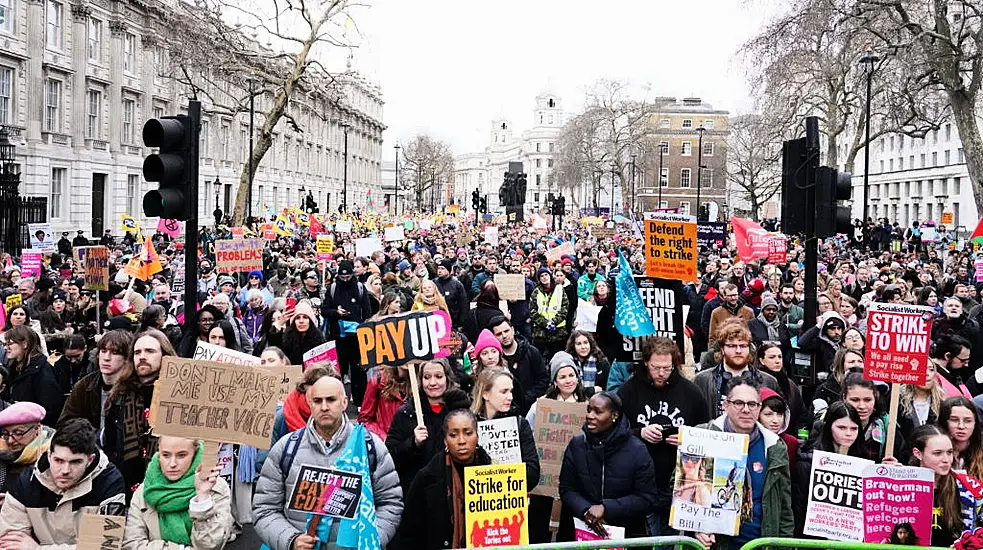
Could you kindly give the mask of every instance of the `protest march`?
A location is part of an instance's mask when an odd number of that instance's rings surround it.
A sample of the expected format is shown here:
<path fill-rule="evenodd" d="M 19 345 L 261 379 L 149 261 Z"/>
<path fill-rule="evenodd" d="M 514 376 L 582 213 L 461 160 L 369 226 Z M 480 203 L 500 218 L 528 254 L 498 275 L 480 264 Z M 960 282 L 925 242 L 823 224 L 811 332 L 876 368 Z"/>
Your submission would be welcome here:
<path fill-rule="evenodd" d="M 273 550 L 327 547 L 422 549 L 533 545 L 556 541 L 618 540 L 685 534 L 705 546 L 735 549 L 761 537 L 797 537 L 859 542 L 970 548 L 983 519 L 983 396 L 983 316 L 973 244 L 879 251 L 841 235 L 822 242 L 814 324 L 803 323 L 806 298 L 802 241 L 742 219 L 710 224 L 670 210 L 616 220 L 576 217 L 550 230 L 540 219 L 365 211 L 324 216 L 286 208 L 272 222 L 203 228 L 195 280 L 186 279 L 182 239 L 123 220 L 124 238 L 73 247 L 70 255 L 48 247 L 5 258 L 0 283 L 3 317 L 1 463 L 0 548 L 14 529 L 42 546 L 115 541 L 123 548 L 146 548 L 153 540 L 197 548 L 235 547 L 240 537 L 254 537 Z M 196 311 L 186 311 L 185 292 L 194 296 Z"/>

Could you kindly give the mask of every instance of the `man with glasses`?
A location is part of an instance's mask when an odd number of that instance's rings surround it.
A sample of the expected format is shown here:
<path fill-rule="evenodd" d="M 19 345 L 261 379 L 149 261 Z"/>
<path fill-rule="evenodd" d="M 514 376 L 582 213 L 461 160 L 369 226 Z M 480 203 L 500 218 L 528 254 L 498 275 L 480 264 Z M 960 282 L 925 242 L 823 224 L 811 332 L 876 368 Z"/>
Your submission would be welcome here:
<path fill-rule="evenodd" d="M 974 370 L 970 367 L 971 343 L 961 336 L 954 334 L 950 335 L 943 335 L 935 340 L 930 350 L 930 358 L 936 366 L 936 380 L 948 397 L 962 396 L 971 399 L 983 390 L 974 377 Z"/>
<path fill-rule="evenodd" d="M 722 412 L 721 404 L 723 399 L 722 388 L 731 378 L 747 378 L 759 386 L 766 386 L 779 393 L 778 381 L 771 375 L 753 367 L 753 355 L 751 347 L 752 338 L 746 322 L 740 319 L 727 319 L 718 329 L 719 346 L 720 350 L 715 356 L 718 363 L 715 367 L 703 370 L 697 374 L 694 382 L 703 396 L 707 407 L 707 413 L 710 418 L 717 418 Z"/>
<path fill-rule="evenodd" d="M 672 498 L 671 476 L 675 467 L 675 458 L 678 442 L 678 430 L 680 426 L 693 426 L 710 421 L 703 395 L 695 384 L 683 377 L 680 371 L 683 362 L 682 355 L 675 342 L 667 337 L 645 338 L 642 343 L 642 368 L 636 368 L 634 373 L 618 391 L 623 403 L 622 410 L 634 433 L 644 441 L 654 464 L 657 501 L 654 511 L 647 518 L 649 533 L 654 536 L 665 536 L 675 534 L 669 525 L 669 515 Z"/>
<path fill-rule="evenodd" d="M 6 450 L 0 457 L 0 506 L 4 497 L 21 472 L 33 467 L 43 452 L 47 451 L 51 437 L 55 434 L 55 429 L 41 425 L 46 413 L 44 407 L 35 403 L 24 401 L 10 406 L 0 412 L 0 439 L 6 445 Z"/>
<path fill-rule="evenodd" d="M 739 290 L 736 284 L 730 283 L 721 283 L 720 288 L 721 304 L 711 313 L 710 318 L 708 339 L 711 347 L 718 340 L 717 331 L 724 321 L 734 318 L 749 321 L 754 318 L 754 313 L 752 309 L 742 304 L 740 300 Z"/>

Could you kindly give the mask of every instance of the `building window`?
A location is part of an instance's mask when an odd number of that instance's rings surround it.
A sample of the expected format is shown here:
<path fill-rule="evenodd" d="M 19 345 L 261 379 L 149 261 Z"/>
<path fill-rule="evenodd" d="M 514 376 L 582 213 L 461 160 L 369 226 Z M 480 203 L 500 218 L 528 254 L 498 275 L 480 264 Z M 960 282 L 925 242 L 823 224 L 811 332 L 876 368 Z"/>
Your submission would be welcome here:
<path fill-rule="evenodd" d="M 683 215 L 689 215 L 690 211 L 690 203 L 687 201 L 681 201 L 679 204 L 680 214 Z"/>
<path fill-rule="evenodd" d="M 132 144 L 134 141 L 134 135 L 133 128 L 135 116 L 135 101 L 131 99 L 122 99 L 122 117 L 121 142 L 125 144 Z"/>
<path fill-rule="evenodd" d="M 664 188 L 668 186 L 669 172 L 669 168 L 662 168 L 660 171 L 660 186 Z"/>
<path fill-rule="evenodd" d="M 663 129 L 669 129 L 670 127 L 670 119 L 666 118 L 660 119 L 658 128 Z"/>
<path fill-rule="evenodd" d="M 691 184 L 691 168 L 682 168 L 680 174 L 680 188 L 690 188 Z"/>
<path fill-rule="evenodd" d="M 63 7 L 62 3 L 55 0 L 47 0 L 47 46 L 61 49 L 62 45 L 62 29 Z"/>
<path fill-rule="evenodd" d="M 704 120 L 703 125 L 704 129 L 710 130 L 714 129 L 715 121 L 711 119 L 707 119 L 709 120 Z"/>
<path fill-rule="evenodd" d="M 704 168 L 701 172 L 701 187 L 706 188 L 712 187 L 713 181 L 713 169 Z"/>
<path fill-rule="evenodd" d="M 221 157 L 224 160 L 229 160 L 229 153 L 230 128 L 228 124 L 223 123 L 220 127 L 220 135 L 222 152 Z M 309 163 L 309 156 L 308 158 L 308 165 Z"/>
<path fill-rule="evenodd" d="M 130 33 L 125 33 L 124 38 L 124 51 L 123 68 L 125 72 L 134 72 L 136 68 L 136 43 L 137 39 L 135 34 Z"/>
<path fill-rule="evenodd" d="M 951 154 L 950 150 L 945 150 L 944 153 L 944 164 L 948 166 L 951 162 Z"/>
<path fill-rule="evenodd" d="M 102 96 L 101 92 L 96 90 L 89 90 L 87 93 L 87 107 L 86 130 L 86 137 L 90 139 L 101 139 L 101 126 L 100 122 L 102 106 L 101 104 Z"/>
<path fill-rule="evenodd" d="M 45 87 L 45 123 L 44 127 L 46 132 L 58 132 L 60 129 L 60 117 L 59 115 L 60 109 L 61 81 L 49 78 L 46 82 Z"/>
<path fill-rule="evenodd" d="M 932 152 L 932 164 L 933 168 L 938 166 L 938 153 L 936 152 Z"/>
<path fill-rule="evenodd" d="M 945 126 L 945 139 L 947 142 L 951 140 L 951 135 L 952 127 L 951 123 L 947 123 Z"/>
<path fill-rule="evenodd" d="M 554 142 L 550 142 L 548 146 L 548 151 L 551 153 L 555 152 L 555 144 Z"/>
<path fill-rule="evenodd" d="M 0 0 L 0 31 L 4 31 L 9 32 L 13 30 L 14 10 L 14 6 L 13 4 L 15 0 Z"/>
<path fill-rule="evenodd" d="M 67 174 L 67 168 L 52 168 L 51 173 L 49 205 L 50 203 L 50 218 L 57 219 L 62 217 L 63 195 L 63 191 Z"/>
<path fill-rule="evenodd" d="M 957 163 L 964 163 L 965 161 L 964 155 L 964 151 L 962 147 L 961 147 L 957 149 Z"/>
<path fill-rule="evenodd" d="M 667 141 L 662 141 L 661 140 L 660 145 L 661 154 L 669 154 L 669 142 Z"/>
<path fill-rule="evenodd" d="M 688 141 L 683 141 L 681 147 L 681 156 L 692 156 L 692 143 Z"/>
<path fill-rule="evenodd" d="M 954 177 L 953 180 L 953 194 L 958 196 L 961 192 L 961 178 L 959 177 Z"/>
<path fill-rule="evenodd" d="M 554 164 L 554 160 L 552 158 L 548 158 L 550 159 L 547 159 L 547 167 L 549 168 L 553 168 Z"/>
<path fill-rule="evenodd" d="M 137 204 L 137 199 L 139 188 L 140 175 L 128 175 L 127 180 L 126 200 L 127 212 L 132 214 L 139 211 Z"/>
<path fill-rule="evenodd" d="M 87 50 L 87 55 L 89 60 L 99 62 L 101 58 L 102 21 L 90 17 L 88 25 Z"/>
<path fill-rule="evenodd" d="M 683 119 L 682 124 L 682 128 L 692 128 L 693 126 L 693 120 L 691 119 Z"/>
<path fill-rule="evenodd" d="M 541 176 L 540 174 L 536 174 L 535 177 L 535 183 L 538 188 L 541 184 Z"/>
<path fill-rule="evenodd" d="M 538 203 L 540 200 L 540 193 L 536 192 L 535 194 L 534 192 L 534 202 Z"/>
<path fill-rule="evenodd" d="M 704 142 L 703 145 L 703 156 L 713 156 L 714 152 L 714 143 L 710 142 Z"/>
<path fill-rule="evenodd" d="M 11 105 L 12 91 L 13 69 L 0 66 L 0 124 L 9 124 L 11 117 L 10 109 Z"/>
<path fill-rule="evenodd" d="M 537 168 L 541 168 L 541 159 L 537 158 L 536 160 L 535 158 L 535 167 Z"/>
<path fill-rule="evenodd" d="M 210 125 L 208 120 L 201 120 L 199 152 L 202 158 L 211 158 L 209 146 L 210 141 L 209 136 L 209 127 Z"/>
<path fill-rule="evenodd" d="M 541 152 L 541 143 L 537 142 L 535 145 L 535 149 L 537 153 L 540 152 Z"/>
<path fill-rule="evenodd" d="M 920 157 L 920 168 L 925 168 L 926 162 L 926 154 L 921 152 Z"/>

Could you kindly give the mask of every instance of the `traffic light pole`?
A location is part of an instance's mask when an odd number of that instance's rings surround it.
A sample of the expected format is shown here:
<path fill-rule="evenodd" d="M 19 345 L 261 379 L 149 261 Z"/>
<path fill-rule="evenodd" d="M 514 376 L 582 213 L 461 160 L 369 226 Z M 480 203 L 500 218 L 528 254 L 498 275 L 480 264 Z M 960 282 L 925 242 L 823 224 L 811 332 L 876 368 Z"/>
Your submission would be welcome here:
<path fill-rule="evenodd" d="M 805 254 L 805 308 L 802 326 L 803 331 L 815 325 L 817 309 L 818 259 L 818 242 L 816 234 L 816 170 L 806 170 L 806 183 L 805 195 L 807 206 L 806 211 L 813 214 L 806 217 Z M 814 116 L 806 117 L 806 158 L 812 158 L 814 154 L 817 159 L 820 153 L 818 118 Z"/>
<path fill-rule="evenodd" d="M 199 193 L 199 136 L 201 120 L 201 103 L 196 100 L 190 100 L 188 107 L 189 126 L 192 134 L 189 140 L 190 177 L 188 204 L 189 217 L 185 223 L 185 280 L 184 309 L 185 323 L 193 322 L 193 317 L 197 310 L 198 231 Z"/>

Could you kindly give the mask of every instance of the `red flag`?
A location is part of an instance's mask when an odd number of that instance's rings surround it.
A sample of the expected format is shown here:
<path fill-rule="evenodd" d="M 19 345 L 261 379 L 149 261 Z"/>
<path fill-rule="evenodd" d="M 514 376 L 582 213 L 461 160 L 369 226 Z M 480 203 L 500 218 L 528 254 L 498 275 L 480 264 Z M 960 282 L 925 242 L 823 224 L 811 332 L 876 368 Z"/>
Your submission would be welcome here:
<path fill-rule="evenodd" d="M 756 258 L 767 258 L 769 249 L 768 245 L 769 237 L 769 233 L 758 224 L 750 220 L 735 217 L 731 217 L 730 221 L 733 227 L 734 234 L 738 253 L 740 260 L 746 262 Z"/>
<path fill-rule="evenodd" d="M 975 229 L 971 235 L 969 239 L 972 242 L 983 242 L 983 219 L 982 217 Z"/>
<path fill-rule="evenodd" d="M 318 219 L 316 214 L 311 214 L 310 217 L 309 235 L 315 236 L 323 232 L 323 224 Z"/>

